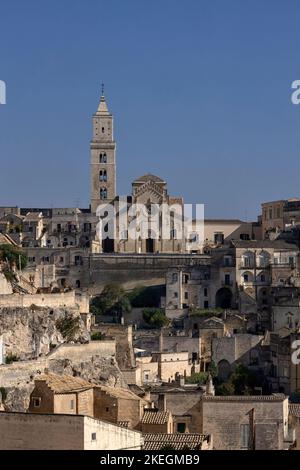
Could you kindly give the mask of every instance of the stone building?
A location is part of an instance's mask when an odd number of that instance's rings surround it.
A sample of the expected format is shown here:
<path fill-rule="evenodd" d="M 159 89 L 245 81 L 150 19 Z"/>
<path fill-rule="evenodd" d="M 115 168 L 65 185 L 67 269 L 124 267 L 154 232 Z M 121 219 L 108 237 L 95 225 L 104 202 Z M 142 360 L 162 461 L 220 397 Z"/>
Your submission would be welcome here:
<path fill-rule="evenodd" d="M 167 410 L 162 411 L 155 409 L 146 409 L 141 421 L 141 430 L 143 434 L 148 433 L 156 434 L 157 433 L 164 433 L 169 434 L 173 433 L 173 421 L 172 414 Z"/>
<path fill-rule="evenodd" d="M 259 367 L 259 360 L 260 346 L 263 340 L 263 336 L 244 333 L 242 334 L 237 334 L 230 336 L 216 337 L 212 339 L 212 359 L 218 368 L 218 375 L 221 380 L 226 381 L 236 365 L 237 364 L 242 364 L 246 366 L 250 366 L 253 368 Z"/>
<path fill-rule="evenodd" d="M 286 229 L 300 222 L 300 198 L 292 198 L 285 200 L 280 200 L 262 203 L 262 212 L 261 216 L 262 226 L 262 234 L 263 238 L 269 238 Z"/>
<path fill-rule="evenodd" d="M 0 412 L 0 450 L 64 450 L 68 451 L 77 450 L 138 450 L 142 449 L 143 441 L 141 432 L 132 430 L 87 416 L 70 414 L 26 413 Z"/>
<path fill-rule="evenodd" d="M 170 410 L 173 418 L 173 433 L 198 433 L 200 428 L 200 423 L 199 402 L 201 397 L 205 391 L 204 388 L 196 384 L 185 384 L 183 378 L 180 378 L 180 380 L 166 385 L 156 386 L 152 386 L 150 389 L 150 396 L 156 407 L 162 411 Z"/>
<path fill-rule="evenodd" d="M 125 426 L 130 429 L 140 429 L 140 425 L 144 413 L 144 409 L 148 407 L 149 403 L 129 390 L 104 386 L 94 386 L 94 417 Z"/>
<path fill-rule="evenodd" d="M 114 140 L 113 115 L 108 110 L 105 98 L 102 91 L 102 94 L 97 112 L 93 116 L 93 134 L 90 147 L 91 151 L 91 210 L 94 214 L 98 206 L 104 201 L 110 201 L 114 199 L 116 195 L 116 144 Z"/>
<path fill-rule="evenodd" d="M 74 377 L 50 373 L 39 376 L 35 381 L 35 386 L 30 397 L 30 401 L 29 412 L 34 413 L 56 413 L 94 416 L 94 397 L 92 384 L 78 377 Z"/>
<path fill-rule="evenodd" d="M 203 395 L 200 401 L 200 414 L 201 418 L 200 433 L 209 434 L 213 436 L 213 446 L 215 450 L 279 450 L 288 449 L 291 443 L 290 441 L 288 421 L 288 398 L 283 395 L 258 396 L 209 396 Z"/>

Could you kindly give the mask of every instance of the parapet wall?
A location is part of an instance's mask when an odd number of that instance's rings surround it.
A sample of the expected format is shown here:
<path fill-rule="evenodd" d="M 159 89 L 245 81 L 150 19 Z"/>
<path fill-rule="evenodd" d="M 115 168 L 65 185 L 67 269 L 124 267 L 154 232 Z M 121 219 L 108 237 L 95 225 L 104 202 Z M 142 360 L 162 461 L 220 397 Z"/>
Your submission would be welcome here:
<path fill-rule="evenodd" d="M 76 294 L 75 291 L 53 294 L 10 294 L 0 295 L 0 307 L 28 308 L 34 305 L 38 307 L 56 308 L 65 307 L 74 307 L 78 306 L 80 312 L 85 313 L 89 312 L 89 296 L 86 294 Z"/>

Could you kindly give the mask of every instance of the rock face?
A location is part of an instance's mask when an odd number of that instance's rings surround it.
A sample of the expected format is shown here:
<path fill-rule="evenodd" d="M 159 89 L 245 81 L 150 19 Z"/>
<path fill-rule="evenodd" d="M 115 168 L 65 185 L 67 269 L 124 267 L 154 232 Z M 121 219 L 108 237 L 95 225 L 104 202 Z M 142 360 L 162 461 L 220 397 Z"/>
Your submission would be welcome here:
<path fill-rule="evenodd" d="M 62 333 L 58 328 L 57 323 L 60 320 L 71 316 L 78 319 L 78 329 L 72 339 L 79 342 L 85 342 L 89 340 L 89 333 L 87 332 L 84 324 L 80 317 L 78 310 L 65 309 L 33 308 L 32 309 L 22 308 L 0 308 L 0 336 L 3 334 L 5 351 L 6 356 L 14 355 L 23 360 L 33 359 L 49 353 L 52 348 L 64 342 L 65 339 Z"/>
<path fill-rule="evenodd" d="M 6 279 L 3 273 L 1 271 L 0 273 L 0 295 L 3 294 L 7 295 L 8 294 L 12 294 L 13 292 L 12 286 L 11 285 Z"/>
<path fill-rule="evenodd" d="M 110 357 L 105 358 L 97 356 L 93 356 L 89 361 L 75 363 L 67 359 L 54 359 L 49 361 L 48 366 L 48 370 L 57 374 L 64 374 L 74 376 L 78 376 L 94 384 L 103 385 L 120 388 L 126 388 L 127 385 L 119 368 L 114 358 Z M 4 386 L 6 397 L 4 401 L 4 407 L 6 411 L 14 411 L 23 412 L 28 410 L 30 399 L 30 395 L 34 387 L 34 379 L 45 371 L 41 368 L 36 370 L 29 375 L 25 380 L 21 379 L 17 386 L 11 386 L 5 387 L 5 382 L 1 384 L 1 369 L 0 372 L 0 384 Z"/>
<path fill-rule="evenodd" d="M 109 357 L 105 358 L 97 356 L 93 356 L 91 360 L 77 363 L 73 363 L 67 359 L 49 361 L 49 371 L 59 374 L 65 374 L 74 376 L 78 376 L 94 384 L 103 385 L 119 388 L 126 388 L 127 386 L 122 374 L 114 357 Z"/>
<path fill-rule="evenodd" d="M 0 365 L 0 385 L 5 391 L 4 407 L 8 411 L 26 411 L 29 405 L 30 395 L 34 387 L 34 381 L 36 377 L 47 369 L 51 372 L 75 376 L 79 376 L 92 383 L 124 388 L 127 386 L 114 356 L 106 352 L 77 355 L 73 354 L 72 359 L 68 358 L 68 350 L 64 359 L 58 358 L 52 358 L 53 354 L 48 355 L 54 347 L 66 342 L 65 327 L 69 328 L 73 318 L 77 326 L 72 335 L 72 342 L 88 343 L 90 336 L 77 310 L 37 308 L 30 309 L 0 308 L 0 336 L 3 335 L 5 346 L 6 357 L 13 355 L 17 356 L 20 360 L 11 364 Z M 85 348 L 84 343 L 81 347 Z"/>

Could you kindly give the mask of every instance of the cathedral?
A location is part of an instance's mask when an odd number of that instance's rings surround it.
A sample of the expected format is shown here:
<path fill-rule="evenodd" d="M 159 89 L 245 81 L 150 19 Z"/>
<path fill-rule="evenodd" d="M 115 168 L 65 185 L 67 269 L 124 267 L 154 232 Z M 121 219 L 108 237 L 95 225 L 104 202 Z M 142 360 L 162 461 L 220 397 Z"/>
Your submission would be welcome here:
<path fill-rule="evenodd" d="M 93 132 L 91 144 L 91 213 L 100 216 L 100 228 L 97 232 L 101 252 L 140 253 L 181 253 L 185 251 L 184 218 L 183 199 L 179 197 L 171 197 L 168 193 L 166 181 L 159 177 L 151 174 L 146 174 L 132 181 L 132 194 L 122 198 L 116 194 L 116 144 L 113 131 L 113 115 L 110 113 L 103 92 L 97 111 L 93 116 Z M 108 226 L 111 221 L 114 229 L 109 233 Z M 142 218 L 140 212 L 145 208 L 145 217 Z M 103 214 L 110 214 L 110 218 L 103 219 Z M 113 215 L 108 208 L 113 209 Z"/>

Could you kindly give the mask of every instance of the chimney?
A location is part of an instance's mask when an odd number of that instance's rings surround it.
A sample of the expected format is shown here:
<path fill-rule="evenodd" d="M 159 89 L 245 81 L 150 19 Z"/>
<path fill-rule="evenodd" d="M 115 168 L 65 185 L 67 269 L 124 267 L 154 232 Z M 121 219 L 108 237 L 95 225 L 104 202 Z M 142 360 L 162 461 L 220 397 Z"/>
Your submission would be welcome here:
<path fill-rule="evenodd" d="M 166 395 L 161 393 L 158 395 L 158 399 L 157 406 L 159 411 L 166 411 Z"/>

